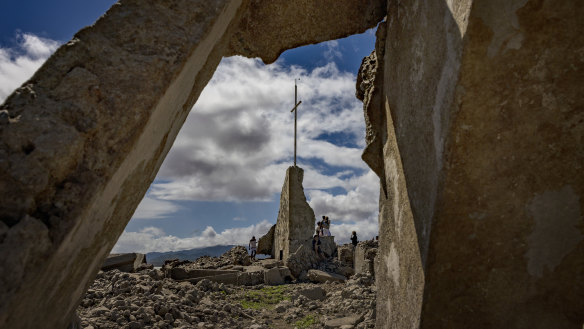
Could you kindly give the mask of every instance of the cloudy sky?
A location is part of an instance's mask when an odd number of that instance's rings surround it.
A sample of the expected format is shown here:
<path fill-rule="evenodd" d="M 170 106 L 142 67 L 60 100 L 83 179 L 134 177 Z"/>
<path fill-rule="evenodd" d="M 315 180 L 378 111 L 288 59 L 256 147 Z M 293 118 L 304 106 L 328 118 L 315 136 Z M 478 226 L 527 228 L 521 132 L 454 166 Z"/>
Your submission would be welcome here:
<path fill-rule="evenodd" d="M 374 32 L 369 31 L 360 35 L 286 51 L 275 64 L 265 65 L 259 60 L 237 57 L 224 58 L 194 107 L 150 189 L 114 248 L 115 252 L 141 252 L 179 250 L 221 244 L 246 244 L 252 235 L 261 236 L 276 222 L 279 203 L 279 196 L 287 167 L 293 164 L 293 129 L 294 79 L 298 79 L 298 89 L 300 104 L 298 122 L 298 165 L 305 170 L 304 186 L 306 195 L 317 217 L 328 215 L 332 221 L 331 231 L 338 242 L 347 242 L 351 231 L 356 230 L 362 239 L 375 237 L 377 229 L 378 180 L 360 158 L 364 144 L 364 122 L 361 102 L 354 97 L 356 73 L 362 58 L 374 48 Z M 69 40 L 78 29 L 94 22 L 115 1 L 76 2 L 64 0 L 51 2 L 51 7 L 39 1 L 34 13 L 28 15 L 29 6 L 38 1 L 11 2 L 0 11 L 0 102 L 34 73 L 59 45 Z M 63 19 L 75 15 L 75 20 Z"/>

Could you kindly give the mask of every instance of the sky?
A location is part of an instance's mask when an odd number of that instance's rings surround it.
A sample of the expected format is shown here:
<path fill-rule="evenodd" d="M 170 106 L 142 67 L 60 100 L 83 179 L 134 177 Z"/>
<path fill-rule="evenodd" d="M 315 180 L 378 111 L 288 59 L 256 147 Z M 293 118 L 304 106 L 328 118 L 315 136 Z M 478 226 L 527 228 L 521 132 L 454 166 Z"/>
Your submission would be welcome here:
<path fill-rule="evenodd" d="M 264 65 L 260 60 L 236 56 L 223 59 L 192 110 L 153 183 L 114 248 L 112 252 L 144 252 L 180 250 L 224 244 L 247 244 L 252 235 L 258 237 L 266 233 L 277 220 L 280 193 L 287 168 L 293 164 L 294 114 L 289 112 L 294 105 L 294 80 L 298 79 L 299 108 L 298 117 L 298 165 L 304 169 L 304 184 L 305 194 L 318 219 L 325 214 L 332 220 L 331 231 L 338 243 L 348 243 L 351 230 L 357 231 L 361 239 L 370 239 L 377 235 L 378 179 L 361 159 L 364 142 L 365 127 L 361 102 L 355 98 L 355 79 L 361 60 L 373 50 L 375 40 L 374 31 L 370 30 L 362 34 L 285 51 L 274 64 Z M 29 78 L 60 45 L 70 40 L 79 29 L 96 21 L 115 1 L 81 1 L 57 0 L 49 2 L 4 0 L 0 8 L 0 102 Z"/>

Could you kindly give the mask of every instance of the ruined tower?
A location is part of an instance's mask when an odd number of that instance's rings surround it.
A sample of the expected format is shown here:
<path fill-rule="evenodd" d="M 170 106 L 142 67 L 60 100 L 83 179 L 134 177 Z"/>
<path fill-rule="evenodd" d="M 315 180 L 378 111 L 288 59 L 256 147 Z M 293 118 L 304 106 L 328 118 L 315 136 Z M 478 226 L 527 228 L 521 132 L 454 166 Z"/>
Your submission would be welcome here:
<path fill-rule="evenodd" d="M 272 251 L 272 256 L 277 259 L 285 261 L 291 253 L 295 252 L 298 247 L 304 242 L 308 241 L 312 238 L 313 230 L 315 226 L 315 217 L 314 212 L 307 202 L 302 185 L 303 179 L 303 169 L 296 166 L 292 166 L 287 169 L 284 183 L 282 189 L 278 217 L 275 229 Z"/>

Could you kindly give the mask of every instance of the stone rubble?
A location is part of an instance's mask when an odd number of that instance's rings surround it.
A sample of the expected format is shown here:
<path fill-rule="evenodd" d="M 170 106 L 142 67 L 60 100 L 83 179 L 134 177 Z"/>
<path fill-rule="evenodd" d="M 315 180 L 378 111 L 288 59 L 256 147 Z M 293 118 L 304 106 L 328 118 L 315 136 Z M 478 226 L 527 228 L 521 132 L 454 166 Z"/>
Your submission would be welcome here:
<path fill-rule="evenodd" d="M 124 273 L 117 270 L 106 272 L 100 272 L 83 299 L 78 309 L 82 328 L 91 329 L 106 329 L 121 328 L 126 329 L 149 328 L 163 329 L 176 328 L 254 328 L 296 328 L 296 322 L 311 316 L 318 320 L 306 328 L 374 328 L 376 288 L 370 275 L 357 275 L 343 284 L 339 283 L 316 284 L 310 283 L 298 283 L 282 285 L 285 292 L 283 300 L 276 304 L 257 309 L 245 306 L 244 300 L 254 301 L 253 292 L 261 291 L 268 286 L 262 285 L 248 287 L 219 284 L 205 279 L 196 284 L 181 282 L 166 278 L 161 278 L 161 270 L 153 269 L 135 273 Z"/>
<path fill-rule="evenodd" d="M 149 328 L 163 329 L 178 328 L 343 328 L 375 328 L 376 287 L 374 279 L 370 273 L 356 274 L 347 280 L 333 272 L 344 265 L 334 259 L 318 264 L 319 270 L 310 270 L 304 279 L 312 278 L 316 272 L 320 275 L 341 278 L 344 283 L 323 280 L 318 284 L 299 279 L 273 286 L 256 282 L 252 285 L 242 285 L 218 283 L 204 278 L 197 282 L 181 281 L 165 277 L 165 271 L 170 268 L 168 263 L 164 269 L 144 269 L 136 273 L 125 273 L 118 270 L 100 271 L 83 298 L 77 312 L 83 329 L 108 329 L 119 328 L 126 329 Z M 238 273 L 259 273 L 257 269 L 264 269 L 264 275 L 271 277 L 267 280 L 278 280 L 283 283 L 286 270 L 290 279 L 290 272 L 279 261 L 271 260 L 255 261 L 252 266 L 232 265 L 239 261 L 239 246 L 220 257 L 202 257 L 194 262 L 168 262 L 177 266 L 203 266 L 199 270 L 212 271 L 211 264 L 227 267 Z M 229 265 L 225 265 L 227 259 L 233 262 Z"/>

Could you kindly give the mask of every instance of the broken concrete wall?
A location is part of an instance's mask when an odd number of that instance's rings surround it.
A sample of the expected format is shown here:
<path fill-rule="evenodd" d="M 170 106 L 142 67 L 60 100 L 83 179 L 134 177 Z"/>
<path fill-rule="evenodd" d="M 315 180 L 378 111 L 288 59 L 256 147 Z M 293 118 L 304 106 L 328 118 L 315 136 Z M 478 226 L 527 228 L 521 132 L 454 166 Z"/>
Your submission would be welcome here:
<path fill-rule="evenodd" d="M 137 253 L 128 253 L 124 254 L 110 254 L 106 259 L 100 268 L 105 271 L 115 269 L 117 269 L 123 272 L 135 272 L 143 264 L 147 264 L 146 256 L 145 254 Z"/>
<path fill-rule="evenodd" d="M 279 260 L 286 261 L 289 255 L 295 251 L 302 245 L 311 240 L 315 224 L 315 216 L 313 211 L 307 202 L 302 185 L 303 177 L 303 171 L 300 167 L 292 166 L 287 169 L 285 179 L 280 198 L 280 207 L 274 235 L 273 257 Z"/>
<path fill-rule="evenodd" d="M 375 258 L 377 254 L 378 248 L 378 243 L 375 241 L 362 241 L 357 244 L 354 251 L 354 258 L 353 267 L 356 274 L 365 273 L 369 273 L 375 276 Z"/>
<path fill-rule="evenodd" d="M 338 261 L 345 265 L 347 265 L 353 267 L 353 262 L 354 248 L 352 244 L 346 244 L 338 246 L 337 251 L 338 249 Z"/>
<path fill-rule="evenodd" d="M 274 231 L 275 232 L 276 225 L 274 224 L 267 233 L 263 236 L 259 238 L 257 248 L 257 254 L 273 255 Z"/>
<path fill-rule="evenodd" d="M 304 45 L 342 38 L 358 33 L 362 33 L 378 24 L 386 14 L 386 0 L 316 0 L 272 0 L 268 1 L 260 0 L 251 0 L 249 6 L 231 40 L 229 55 L 242 55 L 248 57 L 259 57 L 266 63 L 273 63 L 284 50 Z"/>
<path fill-rule="evenodd" d="M 10 115 L 10 123 L 0 126 L 0 199 L 0 217 L 3 226 L 8 226 L 0 247 L 2 263 L 0 274 L 0 328 L 35 328 L 40 323 L 49 328 L 63 328 L 72 316 L 79 299 L 119 236 L 153 179 L 189 111 L 219 62 L 228 42 L 230 24 L 239 14 L 241 0 L 208 2 L 203 1 L 176 2 L 142 1 L 125 1 L 114 6 L 94 26 L 80 31 L 71 42 L 61 47 L 25 85 L 10 96 L 2 106 Z"/>
<path fill-rule="evenodd" d="M 302 272 L 309 270 L 307 269 L 315 268 L 321 260 L 316 253 L 312 248 L 311 242 L 308 241 L 299 247 L 292 253 L 289 256 L 286 260 L 285 264 L 290 270 L 292 275 L 297 278 L 301 277 Z"/>
<path fill-rule="evenodd" d="M 584 178 L 580 165 L 584 163 L 582 105 L 584 61 L 579 53 L 584 47 L 582 14 L 584 7 L 575 2 L 458 0 L 426 2 L 389 2 L 385 48 L 375 50 L 383 53 L 383 93 L 381 109 L 387 115 L 387 138 L 383 146 L 386 193 L 380 194 L 380 249 L 378 281 L 377 326 L 385 328 L 466 328 L 470 325 L 477 327 L 536 328 L 578 328 L 584 321 L 583 287 L 584 259 Z M 423 307 L 421 287 L 425 287 Z"/>
<path fill-rule="evenodd" d="M 427 280 L 422 324 L 423 328 L 460 327 L 464 323 L 481 321 L 495 327 L 522 328 L 574 328 L 584 324 L 584 235 L 584 149 L 582 145 L 584 133 L 584 58 L 582 54 L 584 47 L 584 6 L 573 1 L 530 1 L 494 2 L 479 0 L 473 2 L 466 30 L 458 83 L 451 111 L 452 115 L 444 149 L 445 164 L 442 176 L 443 183 L 437 203 L 427 263 Z M 436 315 L 445 311 L 448 302 L 449 315 L 445 317 Z M 463 306 L 477 311 L 463 312 Z"/>

